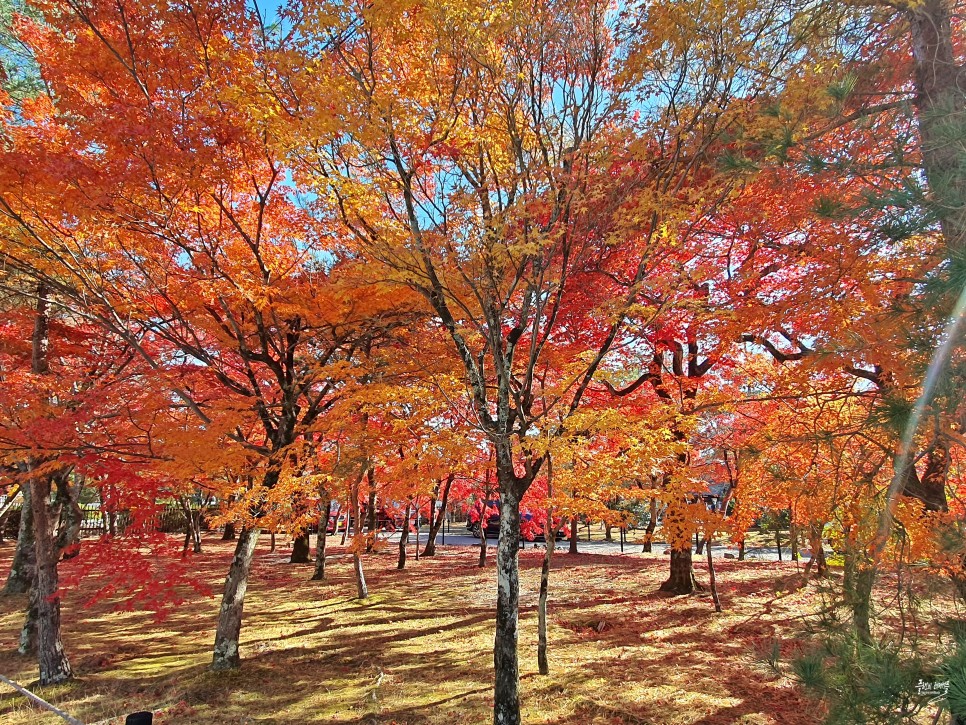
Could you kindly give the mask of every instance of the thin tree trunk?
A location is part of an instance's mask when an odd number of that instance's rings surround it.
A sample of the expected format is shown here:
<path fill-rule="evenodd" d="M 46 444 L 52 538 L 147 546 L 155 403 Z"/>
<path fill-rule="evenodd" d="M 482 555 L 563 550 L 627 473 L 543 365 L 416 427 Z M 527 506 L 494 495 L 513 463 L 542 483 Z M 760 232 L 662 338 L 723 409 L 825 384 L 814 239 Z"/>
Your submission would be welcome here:
<path fill-rule="evenodd" d="M 716 578 L 713 561 L 712 552 L 712 542 L 710 537 L 707 537 L 706 541 L 707 549 L 707 557 L 711 592 L 716 612 L 721 612 L 722 610 L 716 585 Z"/>
<path fill-rule="evenodd" d="M 570 529 L 569 549 L 568 553 L 574 555 L 578 554 L 578 520 L 576 516 L 571 516 Z"/>
<path fill-rule="evenodd" d="M 652 497 L 649 506 L 649 520 L 645 532 L 645 541 L 643 547 L 642 553 L 651 553 L 653 539 L 657 524 L 658 512 L 657 499 Z"/>
<path fill-rule="evenodd" d="M 346 511 L 346 516 L 340 545 L 345 546 L 350 529 L 350 525 L 354 523 L 352 519 L 354 515 L 353 513 L 354 509 L 350 505 L 350 499 L 347 499 L 344 508 L 340 509 Z"/>
<path fill-rule="evenodd" d="M 417 495 L 415 502 L 415 513 L 416 511 L 415 519 L 416 523 L 415 530 L 415 546 L 414 548 L 416 561 L 419 561 L 420 555 L 419 549 L 420 543 L 419 537 L 420 531 L 420 509 Z"/>
<path fill-rule="evenodd" d="M 365 578 L 360 551 L 360 543 L 358 540 L 353 542 L 353 561 L 357 587 L 357 599 L 365 599 L 368 597 L 368 590 Z M 357 480 L 352 488 L 352 514 L 355 522 L 354 533 L 357 539 L 361 533 L 362 529 L 360 522 L 359 487 L 361 480 Z"/>
<path fill-rule="evenodd" d="M 18 594 L 28 591 L 32 582 L 35 567 L 34 556 L 34 538 L 33 519 L 30 490 L 30 485 L 22 486 L 23 502 L 16 546 L 10 571 L 3 592 L 5 594 Z"/>
<path fill-rule="evenodd" d="M 546 548 L 542 563 L 538 607 L 538 670 L 541 675 L 549 675 L 547 623 L 547 606 L 549 587 L 549 577 L 555 545 L 557 527 L 553 523 L 553 507 L 548 505 L 544 527 L 544 533 Z M 553 469 L 551 460 L 548 455 L 547 466 L 547 496 L 550 500 L 553 495 Z"/>
<path fill-rule="evenodd" d="M 362 559 L 360 554 L 357 551 L 354 555 L 354 570 L 357 586 L 357 599 L 368 599 L 368 590 L 363 568 Z"/>
<path fill-rule="evenodd" d="M 799 561 L 798 538 L 798 531 L 794 524 L 795 523 L 790 523 L 790 529 L 789 538 L 791 553 L 791 561 Z"/>
<path fill-rule="evenodd" d="M 497 605 L 494 647 L 495 680 L 494 703 L 494 725 L 520 725 L 518 646 L 519 568 L 520 511 L 518 498 L 506 490 L 517 483 L 501 481 L 501 510 L 497 560 Z"/>
<path fill-rule="evenodd" d="M 455 478 L 455 474 L 450 474 L 446 479 L 442 487 L 441 494 L 439 499 L 440 507 L 438 515 L 436 513 L 436 505 L 437 499 L 435 495 L 431 500 L 430 511 L 430 526 L 427 543 L 423 551 L 423 556 L 433 556 L 436 552 L 436 540 L 440 529 L 445 519 L 450 489 Z"/>
<path fill-rule="evenodd" d="M 780 528 L 776 527 L 775 532 L 777 549 L 778 557 L 778 561 L 782 563 L 782 558 L 781 535 Z"/>
<path fill-rule="evenodd" d="M 203 513 L 200 507 L 198 510 L 193 512 L 193 525 L 192 529 L 193 541 L 193 552 L 197 554 L 202 553 L 202 517 Z"/>
<path fill-rule="evenodd" d="M 700 538 L 698 532 L 695 532 L 695 554 L 699 556 L 703 554 L 705 542 L 704 539 Z"/>
<path fill-rule="evenodd" d="M 404 517 L 404 522 L 400 536 L 397 569 L 402 570 L 406 567 L 407 549 L 409 530 L 409 523 L 412 507 L 411 501 L 407 501 Z"/>
<path fill-rule="evenodd" d="M 321 516 L 316 541 L 316 548 L 315 569 L 311 580 L 317 581 L 325 579 L 326 552 L 327 532 L 328 523 L 331 515 L 331 509 L 332 501 L 329 499 Z"/>
<path fill-rule="evenodd" d="M 236 531 L 234 523 L 230 522 L 225 524 L 224 531 L 222 537 L 222 541 L 233 540 L 236 538 Z"/>
<path fill-rule="evenodd" d="M 546 540 L 546 549 L 542 564 L 538 605 L 538 670 L 541 675 L 549 675 L 547 625 L 547 605 L 549 585 L 549 576 L 555 545 L 555 528 L 550 525 L 550 531 L 545 534 Z"/>
<path fill-rule="evenodd" d="M 827 564 L 824 552 L 824 548 L 821 536 L 823 525 L 811 523 L 808 532 L 811 556 L 805 567 L 805 578 L 809 576 L 812 569 L 815 568 L 815 577 L 824 577 L 827 573 Z"/>
<path fill-rule="evenodd" d="M 487 540 L 486 531 L 489 521 L 489 517 L 487 513 L 488 503 L 493 495 L 493 491 L 490 480 L 491 468 L 485 469 L 485 478 L 483 492 L 482 508 L 480 522 L 480 549 L 478 565 L 481 569 L 485 566 L 487 554 Z"/>
<path fill-rule="evenodd" d="M 482 568 L 485 567 L 487 552 L 487 543 L 485 522 L 487 518 L 485 512 L 485 506 L 484 511 L 481 521 L 480 543 L 480 547 L 478 563 L 478 567 Z"/>
<path fill-rule="evenodd" d="M 193 533 L 194 523 L 190 506 L 190 501 L 187 496 L 180 496 L 178 500 L 185 518 L 185 536 L 182 553 L 182 556 L 186 555 L 193 538 Z"/>
<path fill-rule="evenodd" d="M 216 670 L 226 670 L 240 667 L 239 645 L 244 603 L 253 556 L 261 530 L 243 527 L 239 533 L 234 556 L 227 575 L 219 615 L 215 638 L 211 669 Z"/>
<path fill-rule="evenodd" d="M 744 537 L 739 543 L 739 547 L 738 560 L 742 562 L 745 558 L 745 542 Z"/>
<path fill-rule="evenodd" d="M 367 472 L 368 492 L 367 528 L 368 528 L 366 543 L 366 553 L 371 553 L 373 550 L 376 532 L 376 485 L 374 475 L 374 470 L 371 466 Z"/>

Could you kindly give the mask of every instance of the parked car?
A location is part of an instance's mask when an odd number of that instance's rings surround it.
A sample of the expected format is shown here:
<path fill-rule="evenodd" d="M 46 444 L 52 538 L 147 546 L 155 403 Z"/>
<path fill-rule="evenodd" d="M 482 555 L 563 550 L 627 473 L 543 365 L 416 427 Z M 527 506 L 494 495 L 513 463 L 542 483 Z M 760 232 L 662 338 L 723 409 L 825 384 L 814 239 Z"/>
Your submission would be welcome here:
<path fill-rule="evenodd" d="M 495 539 L 499 538 L 500 520 L 500 500 L 491 500 L 486 502 L 485 509 L 482 502 L 478 502 L 468 513 L 467 528 L 477 538 L 481 538 L 484 532 L 481 531 L 481 523 L 484 511 L 486 512 L 486 520 L 485 535 L 487 539 Z M 528 541 L 544 541 L 545 537 L 542 525 L 535 522 L 533 514 L 525 511 L 521 516 L 521 536 Z M 569 536 L 569 527 L 558 518 L 556 522 L 557 527 L 556 540 L 560 541 Z"/>

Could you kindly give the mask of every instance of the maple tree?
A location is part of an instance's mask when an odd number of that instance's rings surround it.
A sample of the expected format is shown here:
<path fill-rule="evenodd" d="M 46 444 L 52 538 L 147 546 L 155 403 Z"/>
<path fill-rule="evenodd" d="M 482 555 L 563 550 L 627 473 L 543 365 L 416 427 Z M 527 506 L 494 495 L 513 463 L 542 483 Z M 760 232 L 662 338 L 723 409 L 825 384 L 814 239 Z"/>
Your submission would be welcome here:
<path fill-rule="evenodd" d="M 195 417 L 195 425 L 235 452 L 230 475 L 219 478 L 238 487 L 220 494 L 233 500 L 229 516 L 243 527 L 228 576 L 215 644 L 214 667 L 238 666 L 237 646 L 246 580 L 261 521 L 289 509 L 291 476 L 283 477 L 289 446 L 313 440 L 322 417 L 355 379 L 350 367 L 353 357 L 386 336 L 400 314 L 379 293 L 354 286 L 352 270 L 324 257 L 324 233 L 298 205 L 284 181 L 284 169 L 251 119 L 219 95 L 241 63 L 252 61 L 243 44 L 256 42 L 258 27 L 240 2 L 233 7 L 219 4 L 180 9 L 162 25 L 170 42 L 157 44 L 155 18 L 145 5 L 132 14 L 124 6 L 75 6 L 72 13 L 47 13 L 45 25 L 32 25 L 32 41 L 49 61 L 41 68 L 58 101 L 42 96 L 24 107 L 33 123 L 13 126 L 13 146 L 6 154 L 2 208 L 14 232 L 5 237 L 4 258 L 9 266 L 43 283 L 78 313 L 116 334 L 163 376 L 169 389 Z M 87 145 L 46 145 L 47 138 L 85 135 Z M 237 44 L 218 64 L 206 49 Z M 126 58 L 118 53 L 118 42 L 128 46 Z M 209 463 L 222 468 L 226 463 L 215 456 Z M 76 31 L 84 42 L 67 39 Z M 70 198 L 66 219 L 62 201 Z"/>

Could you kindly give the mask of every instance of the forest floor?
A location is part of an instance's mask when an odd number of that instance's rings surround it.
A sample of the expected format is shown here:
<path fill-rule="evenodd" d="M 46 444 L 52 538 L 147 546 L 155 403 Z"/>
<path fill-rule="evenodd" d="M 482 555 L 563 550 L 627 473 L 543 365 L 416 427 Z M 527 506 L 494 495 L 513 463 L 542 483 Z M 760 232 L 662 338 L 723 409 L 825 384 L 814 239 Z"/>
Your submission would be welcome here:
<path fill-rule="evenodd" d="M 496 584 L 493 557 L 479 570 L 477 550 L 450 546 L 397 572 L 394 546 L 364 557 L 371 597 L 357 601 L 350 557 L 332 546 L 327 582 L 310 581 L 312 566 L 287 564 L 288 550 L 269 551 L 268 535 L 262 535 L 247 595 L 241 649 L 243 668 L 230 674 L 207 671 L 219 598 L 190 595 L 161 621 L 144 611 L 114 611 L 124 602 L 117 599 L 86 603 L 98 585 L 92 575 L 64 594 L 64 638 L 77 678 L 73 683 L 42 689 L 41 695 L 86 723 L 121 723 L 126 712 L 155 710 L 155 723 L 356 723 L 449 725 L 492 721 L 492 647 Z M 526 723 L 652 723 L 656 725 L 799 724 L 819 722 L 822 708 L 805 697 L 789 675 L 788 660 L 801 651 L 809 615 L 823 603 L 815 583 L 799 589 L 797 563 L 717 560 L 715 567 L 724 612 L 715 613 L 709 593 L 671 598 L 656 591 L 667 572 L 666 555 L 555 555 L 549 608 L 550 676 L 540 677 L 536 664 L 537 632 L 536 609 L 542 551 L 522 551 L 520 648 L 523 719 Z M 15 654 L 26 595 L 0 597 L 0 673 L 27 685 L 37 679 L 36 662 Z M 211 537 L 189 561 L 195 576 L 219 594 L 233 545 Z M 0 722 L 10 725 L 63 722 L 0 685 Z M 0 571 L 7 571 L 13 544 L 0 545 Z M 698 580 L 708 583 L 706 560 L 696 557 Z M 68 577 L 74 562 L 61 565 Z M 778 666 L 768 663 L 780 651 Z"/>

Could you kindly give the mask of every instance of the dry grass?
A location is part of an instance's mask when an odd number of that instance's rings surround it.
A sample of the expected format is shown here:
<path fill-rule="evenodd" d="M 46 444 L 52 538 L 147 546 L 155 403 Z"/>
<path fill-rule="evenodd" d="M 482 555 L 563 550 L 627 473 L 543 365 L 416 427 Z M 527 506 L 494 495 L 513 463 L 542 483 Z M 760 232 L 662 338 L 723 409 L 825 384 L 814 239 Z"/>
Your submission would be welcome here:
<path fill-rule="evenodd" d="M 286 552 L 269 553 L 266 536 L 260 544 L 249 589 L 242 640 L 243 669 L 234 673 L 207 672 L 218 600 L 194 598 L 159 624 L 146 612 L 114 612 L 110 602 L 80 607 L 93 582 L 65 594 L 65 641 L 78 677 L 73 684 L 45 689 L 43 695 L 89 724 L 141 709 L 160 710 L 156 723 L 416 723 L 423 724 L 486 723 L 492 719 L 492 625 L 495 597 L 493 562 L 478 570 L 475 549 L 446 549 L 397 573 L 392 549 L 367 557 L 371 599 L 357 602 L 348 558 L 333 558 L 328 582 L 310 582 L 311 567 L 286 564 Z M 817 599 L 811 589 L 780 593 L 796 565 L 722 560 L 716 566 L 725 613 L 715 615 L 708 595 L 669 598 L 655 592 L 667 568 L 666 556 L 633 554 L 625 556 L 557 555 L 551 583 L 551 676 L 536 674 L 536 603 L 541 551 L 522 552 L 521 666 L 525 723 L 794 724 L 817 722 L 819 711 L 792 683 L 761 661 L 775 639 L 782 640 L 783 655 L 793 654 L 800 618 Z M 36 679 L 36 664 L 14 655 L 24 597 L 0 598 L 0 672 L 26 683 Z M 230 545 L 210 539 L 194 561 L 201 576 L 218 592 L 230 555 Z M 4 693 L 0 700 L 0 722 L 15 725 L 61 721 L 27 705 L 22 697 Z M 0 550 L 3 564 L 10 559 L 12 544 Z"/>

